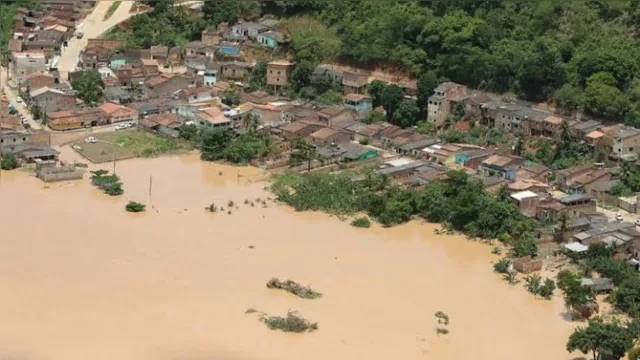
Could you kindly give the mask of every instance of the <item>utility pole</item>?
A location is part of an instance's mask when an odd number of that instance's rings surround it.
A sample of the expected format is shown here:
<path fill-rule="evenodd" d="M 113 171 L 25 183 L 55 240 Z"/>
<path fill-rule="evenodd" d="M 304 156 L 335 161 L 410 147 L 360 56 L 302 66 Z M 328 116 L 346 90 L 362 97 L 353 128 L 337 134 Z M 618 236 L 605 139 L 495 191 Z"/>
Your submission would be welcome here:
<path fill-rule="evenodd" d="M 151 206 L 152 204 L 152 175 L 150 175 L 149 182 L 149 202 Z"/>

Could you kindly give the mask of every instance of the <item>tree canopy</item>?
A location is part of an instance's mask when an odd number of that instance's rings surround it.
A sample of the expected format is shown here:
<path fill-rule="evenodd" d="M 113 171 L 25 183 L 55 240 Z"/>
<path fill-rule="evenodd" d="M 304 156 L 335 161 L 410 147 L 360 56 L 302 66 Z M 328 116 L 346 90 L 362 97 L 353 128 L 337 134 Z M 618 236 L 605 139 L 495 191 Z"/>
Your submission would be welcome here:
<path fill-rule="evenodd" d="M 471 87 L 500 92 L 512 91 L 519 96 L 532 101 L 555 100 L 568 111 L 580 109 L 592 114 L 633 124 L 640 123 L 640 97 L 633 95 L 639 84 L 640 67 L 636 60 L 640 54 L 640 42 L 637 36 L 640 24 L 640 4 L 635 0 L 601 1 L 573 1 L 551 0 L 525 2 L 518 0 L 436 0 L 432 1 L 402 0 L 338 1 L 313 0 L 261 1 L 241 1 L 240 13 L 245 15 L 248 8 L 291 19 L 288 23 L 291 29 L 294 59 L 313 62 L 338 58 L 357 65 L 391 65 L 418 78 L 420 94 L 417 104 L 423 114 L 425 99 L 433 88 L 434 79 L 445 78 Z M 206 3 L 206 14 L 216 14 L 226 21 L 236 21 L 230 10 L 232 0 L 217 0 Z"/>
<path fill-rule="evenodd" d="M 91 69 L 87 70 L 83 70 L 80 76 L 79 76 L 72 81 L 72 86 L 78 97 L 82 99 L 88 106 L 95 106 L 99 104 L 102 99 L 104 83 L 103 82 L 100 73 L 95 69 Z"/>

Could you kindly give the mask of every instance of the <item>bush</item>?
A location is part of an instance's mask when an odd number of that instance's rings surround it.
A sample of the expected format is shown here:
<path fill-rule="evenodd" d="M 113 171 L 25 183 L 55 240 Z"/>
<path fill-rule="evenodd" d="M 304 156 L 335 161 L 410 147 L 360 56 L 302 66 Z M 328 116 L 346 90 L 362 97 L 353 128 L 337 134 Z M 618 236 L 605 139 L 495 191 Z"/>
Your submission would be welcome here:
<path fill-rule="evenodd" d="M 138 202 L 132 201 L 130 201 L 126 206 L 125 208 L 127 212 L 141 212 L 145 211 L 146 207 L 147 206 L 143 204 Z"/>
<path fill-rule="evenodd" d="M 369 228 L 371 225 L 370 220 L 366 217 L 356 217 L 351 223 L 352 226 L 360 228 Z"/>
<path fill-rule="evenodd" d="M 91 171 L 91 181 L 93 185 L 99 188 L 106 194 L 113 196 L 122 195 L 124 191 L 122 188 L 122 184 L 119 180 L 121 179 L 115 174 L 109 175 L 107 170 L 99 169 L 101 170 Z"/>
<path fill-rule="evenodd" d="M 204 208 L 209 212 L 215 213 L 218 210 L 215 204 L 213 203 L 212 203 L 208 206 Z"/>
<path fill-rule="evenodd" d="M 285 332 L 292 332 L 301 333 L 307 331 L 311 332 L 318 329 L 317 323 L 313 323 L 296 314 L 295 312 L 289 311 L 285 317 L 275 316 L 264 316 L 260 319 L 272 330 L 281 330 Z"/>
<path fill-rule="evenodd" d="M 507 258 L 503 258 L 494 264 L 494 271 L 498 273 L 507 274 L 509 271 L 510 266 L 510 262 Z"/>
<path fill-rule="evenodd" d="M 552 297 L 556 287 L 555 282 L 551 279 L 547 278 L 543 281 L 545 282 L 540 286 L 538 291 L 538 295 L 548 300 Z"/>
<path fill-rule="evenodd" d="M 4 155 L 2 155 L 2 159 L 0 163 L 0 168 L 3 170 L 12 170 L 18 167 L 18 162 L 16 156 L 12 153 L 8 153 Z"/>
<path fill-rule="evenodd" d="M 269 288 L 274 288 L 284 290 L 302 298 L 309 299 L 313 299 L 318 298 L 322 296 L 322 294 L 314 291 L 309 287 L 303 286 L 291 280 L 280 281 L 278 278 L 273 278 L 267 282 L 266 286 Z"/>
<path fill-rule="evenodd" d="M 538 251 L 537 246 L 534 239 L 528 236 L 524 236 L 526 237 L 521 237 L 513 240 L 512 244 L 511 253 L 512 257 L 518 258 L 528 256 L 535 257 Z"/>
<path fill-rule="evenodd" d="M 110 183 L 103 186 L 102 188 L 104 192 L 105 193 L 111 196 L 115 196 L 122 195 L 123 193 L 122 185 L 119 181 L 114 183 Z"/>

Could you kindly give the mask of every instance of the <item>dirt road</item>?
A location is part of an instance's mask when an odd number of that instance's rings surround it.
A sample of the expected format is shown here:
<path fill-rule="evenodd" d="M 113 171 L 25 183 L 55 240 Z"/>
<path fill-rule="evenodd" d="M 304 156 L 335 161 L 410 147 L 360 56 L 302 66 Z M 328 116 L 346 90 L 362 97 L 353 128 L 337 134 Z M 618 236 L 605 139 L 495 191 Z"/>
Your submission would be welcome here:
<path fill-rule="evenodd" d="M 115 1 L 99 1 L 92 13 L 77 27 L 77 31 L 83 32 L 84 36 L 80 39 L 74 38 L 70 39 L 68 46 L 61 55 L 59 63 L 59 71 L 62 79 L 66 79 L 69 72 L 75 70 L 81 50 L 87 47 L 88 39 L 97 37 L 111 28 L 134 15 L 129 12 L 133 5 L 133 1 L 122 1 L 114 14 L 105 21 L 104 17 L 109 8 Z"/>

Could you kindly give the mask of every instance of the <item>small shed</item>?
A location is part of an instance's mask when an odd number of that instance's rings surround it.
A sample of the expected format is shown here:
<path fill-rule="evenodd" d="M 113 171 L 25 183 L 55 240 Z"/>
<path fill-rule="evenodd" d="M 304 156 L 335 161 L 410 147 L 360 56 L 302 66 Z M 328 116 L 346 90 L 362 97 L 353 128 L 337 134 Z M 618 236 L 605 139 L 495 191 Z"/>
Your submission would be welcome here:
<path fill-rule="evenodd" d="M 614 287 L 612 279 L 608 278 L 583 278 L 581 281 L 582 285 L 591 288 L 594 292 L 598 293 L 605 292 L 611 292 Z"/>
<path fill-rule="evenodd" d="M 587 252 L 589 247 L 578 242 L 570 242 L 572 243 L 565 244 L 564 247 L 567 250 L 573 253 L 578 253 L 578 254 Z"/>
<path fill-rule="evenodd" d="M 538 271 L 542 269 L 542 260 L 538 259 L 539 260 L 534 260 L 530 257 L 523 257 L 514 260 L 513 265 L 514 269 L 521 273 L 528 274 L 535 271 Z"/>

